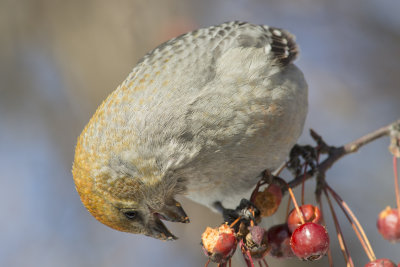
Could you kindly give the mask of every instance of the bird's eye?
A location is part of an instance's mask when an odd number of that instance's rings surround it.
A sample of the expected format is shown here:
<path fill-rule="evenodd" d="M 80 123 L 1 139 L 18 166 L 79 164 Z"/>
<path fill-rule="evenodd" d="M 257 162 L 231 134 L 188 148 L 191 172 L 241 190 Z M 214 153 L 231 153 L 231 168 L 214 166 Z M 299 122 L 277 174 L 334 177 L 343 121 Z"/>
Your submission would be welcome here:
<path fill-rule="evenodd" d="M 130 220 L 136 219 L 138 214 L 138 212 L 134 211 L 126 211 L 124 212 L 123 212 L 126 218 L 128 218 Z"/>

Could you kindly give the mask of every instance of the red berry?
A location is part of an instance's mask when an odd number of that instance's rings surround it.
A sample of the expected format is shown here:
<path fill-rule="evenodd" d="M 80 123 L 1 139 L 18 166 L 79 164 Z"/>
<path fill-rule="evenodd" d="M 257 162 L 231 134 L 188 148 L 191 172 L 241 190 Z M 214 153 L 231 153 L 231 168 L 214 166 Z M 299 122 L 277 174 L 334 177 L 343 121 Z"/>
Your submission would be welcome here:
<path fill-rule="evenodd" d="M 321 213 L 318 207 L 315 206 L 310 204 L 306 204 L 299 207 L 299 208 L 303 215 L 304 221 L 307 222 L 320 223 L 321 219 Z M 290 213 L 288 217 L 288 226 L 291 232 L 295 232 L 293 231 L 302 224 L 301 219 L 296 209 L 293 209 Z"/>
<path fill-rule="evenodd" d="M 388 206 L 388 207 L 379 214 L 377 222 L 377 226 L 378 230 L 383 237 L 387 240 L 394 242 L 399 242 L 400 240 L 400 221 L 399 214 L 397 209 L 393 209 Z"/>
<path fill-rule="evenodd" d="M 367 263 L 364 267 L 396 267 L 395 262 L 394 264 L 391 260 L 384 258 L 382 259 L 378 259 L 372 262 Z"/>
<path fill-rule="evenodd" d="M 303 260 L 311 260 L 309 261 L 320 259 L 324 255 L 325 255 L 329 247 L 329 236 L 326 230 L 322 225 L 310 222 L 302 225 L 297 228 L 292 234 L 291 241 L 290 240 L 291 247 L 295 255 L 299 258 Z"/>
<path fill-rule="evenodd" d="M 205 231 L 202 235 L 202 241 L 203 249 L 206 255 L 213 261 L 219 263 L 223 263 L 228 261 L 234 253 L 237 245 L 237 241 L 234 230 L 226 224 L 222 224 L 219 228 L 213 228 L 207 227 Z"/>
<path fill-rule="evenodd" d="M 268 230 L 268 240 L 272 249 L 269 252 L 270 255 L 277 258 L 288 258 L 293 257 L 295 256 L 291 248 L 290 243 L 291 233 L 286 223 L 282 224 L 281 224 L 273 226 Z"/>
<path fill-rule="evenodd" d="M 270 216 L 276 212 L 279 207 L 280 204 L 282 199 L 282 192 L 281 188 L 277 185 L 273 184 L 270 184 L 264 191 L 260 192 L 260 191 L 256 193 L 254 199 L 254 203 L 259 210 L 262 217 L 266 217 Z"/>

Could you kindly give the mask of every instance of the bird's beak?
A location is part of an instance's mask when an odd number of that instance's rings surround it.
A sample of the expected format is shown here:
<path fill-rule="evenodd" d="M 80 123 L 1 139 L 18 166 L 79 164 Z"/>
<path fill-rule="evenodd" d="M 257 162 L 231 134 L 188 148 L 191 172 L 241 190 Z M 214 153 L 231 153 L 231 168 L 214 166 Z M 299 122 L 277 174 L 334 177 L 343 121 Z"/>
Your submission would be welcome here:
<path fill-rule="evenodd" d="M 161 219 L 168 221 L 175 222 L 188 223 L 190 222 L 189 218 L 182 207 L 180 203 L 174 200 L 168 204 L 163 207 L 161 211 L 156 212 L 160 218 Z"/>
<path fill-rule="evenodd" d="M 154 220 L 151 226 L 150 227 L 150 231 L 146 235 L 162 240 L 175 240 L 178 238 L 172 234 L 161 220 L 157 215 L 154 215 Z"/>
<path fill-rule="evenodd" d="M 175 200 L 168 204 L 164 206 L 161 210 L 157 211 L 152 211 L 154 219 L 151 231 L 149 235 L 155 238 L 163 240 L 174 240 L 178 238 L 172 234 L 164 224 L 161 220 L 169 221 L 174 222 L 188 223 L 190 222 L 189 218 L 183 209 L 180 203 Z"/>

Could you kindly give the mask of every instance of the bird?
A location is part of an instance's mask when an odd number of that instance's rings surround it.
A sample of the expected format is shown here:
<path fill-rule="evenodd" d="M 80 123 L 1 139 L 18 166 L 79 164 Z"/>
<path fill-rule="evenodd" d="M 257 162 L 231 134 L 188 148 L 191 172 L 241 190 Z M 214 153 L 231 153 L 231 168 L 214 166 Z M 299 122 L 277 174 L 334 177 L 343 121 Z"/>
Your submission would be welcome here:
<path fill-rule="evenodd" d="M 227 208 L 235 208 L 242 198 L 249 198 L 252 189 L 260 178 L 264 170 L 274 170 L 285 160 L 302 132 L 308 109 L 308 86 L 300 69 L 293 63 L 299 52 L 294 36 L 284 29 L 238 21 L 233 21 L 192 31 L 167 41 L 148 53 L 139 61 L 125 80 L 103 101 L 78 138 L 72 170 L 75 186 L 83 204 L 98 221 L 116 230 L 137 234 L 141 234 L 161 240 L 173 240 L 177 238 L 162 221 L 186 223 L 190 221 L 185 210 L 175 198 L 182 195 L 215 211 L 216 202 Z"/>

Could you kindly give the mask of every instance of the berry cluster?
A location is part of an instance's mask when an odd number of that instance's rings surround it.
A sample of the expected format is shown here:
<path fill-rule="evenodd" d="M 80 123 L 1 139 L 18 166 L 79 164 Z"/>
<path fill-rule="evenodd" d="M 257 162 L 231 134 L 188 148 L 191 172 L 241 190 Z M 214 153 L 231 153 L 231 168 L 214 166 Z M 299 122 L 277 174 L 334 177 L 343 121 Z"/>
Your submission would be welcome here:
<path fill-rule="evenodd" d="M 321 219 L 321 213 L 318 207 L 309 204 L 299 207 L 300 213 L 297 209 L 293 209 L 288 218 L 288 227 L 292 234 L 290 242 L 292 250 L 297 257 L 303 260 L 315 260 L 319 259 L 324 255 L 325 255 L 329 247 L 329 236 L 324 226 L 320 225 Z"/>
<path fill-rule="evenodd" d="M 248 200 L 243 199 L 240 204 L 235 210 L 223 209 L 224 223 L 216 228 L 207 227 L 202 236 L 202 243 L 204 252 L 209 258 L 206 267 L 212 261 L 216 263 L 221 267 L 231 266 L 231 257 L 239 247 L 247 266 L 252 267 L 256 261 L 261 266 L 268 266 L 265 257 L 270 256 L 280 259 L 296 257 L 301 260 L 312 261 L 321 259 L 324 255 L 328 254 L 329 266 L 333 266 L 333 260 L 329 249 L 330 239 L 323 218 L 323 210 L 321 196 L 325 196 L 332 216 L 341 250 L 346 262 L 346 266 L 355 267 L 345 242 L 333 203 L 334 201 L 342 211 L 353 229 L 370 261 L 363 267 L 396 267 L 395 263 L 388 259 L 377 259 L 370 243 L 359 221 L 346 203 L 328 184 L 325 179 L 325 172 L 329 167 L 327 163 L 331 164 L 345 154 L 354 152 L 358 147 L 353 145 L 346 147 L 337 148 L 328 146 L 319 135 L 312 131 L 311 135 L 317 143 L 316 147 L 307 146 L 303 148 L 297 144 L 291 153 L 289 161 L 273 175 L 266 171 L 263 178 L 259 182 Z M 391 145 L 390 150 L 394 155 L 393 161 L 395 181 L 397 209 L 387 207 L 378 215 L 377 228 L 383 237 L 392 242 L 400 242 L 400 195 L 399 191 L 396 156 L 400 156 L 400 122 L 399 125 L 399 137 Z M 287 191 L 290 195 L 285 223 L 272 226 L 268 230 L 258 225 L 263 217 L 271 216 L 279 209 L 283 195 Z M 316 194 L 317 206 L 310 204 L 304 204 L 304 195 L 305 181 L 314 175 L 317 181 Z M 289 168 L 296 177 L 288 183 L 277 175 L 286 167 Z M 301 205 L 299 206 L 291 188 L 302 184 L 301 197 Z M 323 153 L 328 155 L 322 163 L 318 162 Z M 290 203 L 293 203 L 294 207 L 289 213 Z M 366 141 L 361 138 L 358 143 L 362 144 Z M 261 192 L 260 187 L 269 184 Z M 400 263 L 396 266 L 400 267 Z"/>
<path fill-rule="evenodd" d="M 321 219 L 321 213 L 317 206 L 310 205 L 303 205 L 297 209 L 293 209 L 288 218 L 287 223 L 273 226 L 267 230 L 257 225 L 256 226 L 257 218 L 253 217 L 238 216 L 231 224 L 225 223 L 217 228 L 212 228 L 208 227 L 202 235 L 202 240 L 203 250 L 210 260 L 224 267 L 236 250 L 237 244 L 239 244 L 241 251 L 248 266 L 252 266 L 253 262 L 263 262 L 268 266 L 264 258 L 268 254 L 277 258 L 287 258 L 296 256 L 300 259 L 305 260 L 316 260 L 325 255 L 329 247 L 329 236 L 324 226 L 320 225 Z M 261 216 L 266 214 L 271 215 L 277 210 L 282 197 L 282 190 L 277 186 L 272 184 L 265 190 L 254 195 L 255 202 L 266 204 L 266 207 L 260 212 Z M 252 214 L 255 214 L 253 205 L 249 205 L 246 209 Z M 260 202 L 260 196 L 266 197 Z M 240 214 L 246 214 L 241 208 Z M 238 223 L 240 227 L 235 227 Z M 301 213 L 297 213 L 300 209 Z"/>

